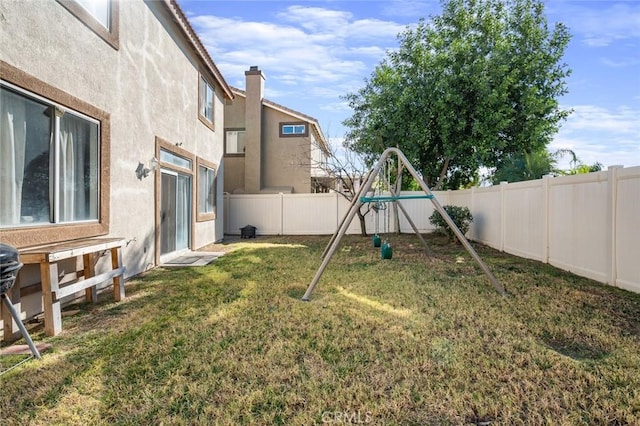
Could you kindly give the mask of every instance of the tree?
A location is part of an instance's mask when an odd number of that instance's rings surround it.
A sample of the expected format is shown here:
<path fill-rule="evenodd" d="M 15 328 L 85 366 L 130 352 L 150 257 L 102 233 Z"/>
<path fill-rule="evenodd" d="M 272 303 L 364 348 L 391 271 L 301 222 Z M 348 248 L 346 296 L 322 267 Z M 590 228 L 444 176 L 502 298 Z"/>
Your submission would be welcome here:
<path fill-rule="evenodd" d="M 389 54 L 375 69 L 363 88 L 344 96 L 354 113 L 342 123 L 347 127 L 346 145 L 371 161 L 387 147 L 395 146 L 401 149 L 420 173 L 429 187 L 436 189 L 457 188 L 477 179 L 480 167 L 494 168 L 506 156 L 521 152 L 536 152 L 546 147 L 562 121 L 570 113 L 559 107 L 558 98 L 567 92 L 565 79 L 571 72 L 561 60 L 570 37 L 565 25 L 557 23 L 552 31 L 548 29 L 542 2 L 537 0 L 451 0 L 443 2 L 443 13 L 426 21 L 421 19 L 415 28 L 407 28 L 399 37 L 399 48 Z"/>
<path fill-rule="evenodd" d="M 362 156 L 350 149 L 344 146 L 323 145 L 322 147 L 318 146 L 311 148 L 323 152 L 321 158 L 310 154 L 311 164 L 308 164 L 304 161 L 300 164 L 309 167 L 324 171 L 325 178 L 315 178 L 314 183 L 319 192 L 324 192 L 335 191 L 351 203 L 358 191 L 361 184 L 363 184 L 369 169 L 366 164 Z M 366 221 L 366 216 L 372 209 L 368 203 L 362 206 L 356 213 L 358 217 L 362 236 L 367 236 Z"/>
<path fill-rule="evenodd" d="M 556 175 L 569 175 L 587 173 L 601 170 L 603 166 L 599 163 L 589 165 L 583 164 L 573 151 L 569 149 L 560 149 L 550 153 L 547 149 L 542 149 L 531 153 L 525 152 L 507 155 L 500 160 L 496 169 L 491 176 L 491 180 L 493 184 L 497 184 L 503 181 L 508 182 L 514 182 L 539 179 L 548 174 Z M 558 160 L 565 156 L 570 156 L 570 170 L 563 170 L 557 167 Z"/>

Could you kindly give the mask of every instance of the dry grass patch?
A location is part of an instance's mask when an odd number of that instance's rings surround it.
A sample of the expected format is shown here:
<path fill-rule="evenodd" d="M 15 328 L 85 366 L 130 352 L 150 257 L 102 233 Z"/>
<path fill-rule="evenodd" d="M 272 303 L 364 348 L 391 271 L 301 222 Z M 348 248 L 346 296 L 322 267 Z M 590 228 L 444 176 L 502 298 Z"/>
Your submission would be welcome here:
<path fill-rule="evenodd" d="M 319 265 L 327 237 L 264 237 L 205 248 L 228 253 L 209 266 L 169 270 L 157 269 L 127 283 L 127 300 L 114 304 L 107 295 L 98 305 L 81 305 L 79 315 L 65 318 L 63 334 L 48 339 L 36 329 L 33 338 L 53 344 L 53 351 L 0 377 L 0 424 L 286 424 L 303 425 L 340 420 L 399 425 L 520 424 L 636 424 L 640 423 L 639 295 L 613 289 L 539 263 L 503 254 L 482 246 L 475 248 L 513 296 L 502 299 L 463 248 L 434 235 L 426 237 L 437 257 L 429 260 L 415 235 L 392 236 L 394 259 L 383 261 L 369 239 L 347 236 L 308 303 L 299 301 Z"/>

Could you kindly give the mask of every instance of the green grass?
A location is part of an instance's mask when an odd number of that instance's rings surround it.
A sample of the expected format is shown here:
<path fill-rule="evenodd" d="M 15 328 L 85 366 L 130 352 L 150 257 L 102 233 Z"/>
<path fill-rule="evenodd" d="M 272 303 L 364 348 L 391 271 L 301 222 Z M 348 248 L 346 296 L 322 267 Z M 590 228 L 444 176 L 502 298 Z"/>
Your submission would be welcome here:
<path fill-rule="evenodd" d="M 430 234 L 427 238 L 437 257 L 429 261 L 415 235 L 392 236 L 394 259 L 382 261 L 368 238 L 346 236 L 308 303 L 299 301 L 319 265 L 327 237 L 265 237 L 223 246 L 228 253 L 209 266 L 169 270 L 157 269 L 127 283 L 127 299 L 116 304 L 107 293 L 99 303 L 75 306 L 81 313 L 64 318 L 62 335 L 47 339 L 40 328 L 31 332 L 35 341 L 52 343 L 54 349 L 0 377 L 0 424 L 7 425 L 121 425 L 268 424 L 304 425 L 343 421 L 388 425 L 533 424 L 640 424 L 640 296 L 595 283 L 537 262 L 521 259 L 478 245 L 478 252 L 512 296 L 501 298 L 462 247 Z"/>

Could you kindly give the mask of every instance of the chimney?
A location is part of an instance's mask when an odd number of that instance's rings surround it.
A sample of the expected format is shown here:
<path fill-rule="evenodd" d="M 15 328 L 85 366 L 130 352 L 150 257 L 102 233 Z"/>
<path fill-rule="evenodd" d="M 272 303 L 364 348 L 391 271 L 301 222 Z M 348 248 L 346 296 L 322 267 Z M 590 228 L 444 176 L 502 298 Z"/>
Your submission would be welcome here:
<path fill-rule="evenodd" d="M 265 78 L 261 70 L 256 66 L 251 66 L 248 71 L 245 71 L 246 83 L 245 90 L 246 94 L 245 109 L 245 126 L 246 130 L 245 153 L 245 193 L 259 193 L 262 187 L 261 170 L 262 157 L 261 153 L 262 131 L 262 102 L 264 90 L 264 84 Z"/>

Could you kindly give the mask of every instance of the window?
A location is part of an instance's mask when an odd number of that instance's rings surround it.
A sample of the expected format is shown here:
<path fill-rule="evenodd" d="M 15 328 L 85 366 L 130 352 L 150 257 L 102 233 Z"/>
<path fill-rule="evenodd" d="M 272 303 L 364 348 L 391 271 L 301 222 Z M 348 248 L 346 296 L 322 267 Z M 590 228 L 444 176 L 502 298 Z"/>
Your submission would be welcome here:
<path fill-rule="evenodd" d="M 215 219 L 216 213 L 216 202 L 217 192 L 216 188 L 217 184 L 216 173 L 216 169 L 214 165 L 198 158 L 198 174 L 197 189 L 198 195 L 197 203 L 198 207 L 197 216 L 197 221 L 210 220 Z"/>
<path fill-rule="evenodd" d="M 243 129 L 228 129 L 225 133 L 225 154 L 245 154 L 245 145 L 246 131 Z"/>
<path fill-rule="evenodd" d="M 58 2 L 81 21 L 96 34 L 117 50 L 119 47 L 119 32 L 118 28 L 119 24 L 118 0 L 58 0 Z"/>
<path fill-rule="evenodd" d="M 200 76 L 200 85 L 199 94 L 200 98 L 199 105 L 199 116 L 201 120 L 205 124 L 213 130 L 214 118 L 214 90 L 212 85 L 207 82 L 204 77 Z"/>
<path fill-rule="evenodd" d="M 7 228 L 34 225 L 98 220 L 99 180 L 99 123 L 74 111 L 66 110 L 49 102 L 29 97 L 3 86 L 0 93 L 0 112 L 2 132 L 0 147 L 0 227 Z"/>
<path fill-rule="evenodd" d="M 306 123 L 299 122 L 297 123 L 280 123 L 280 137 L 293 137 L 308 136 L 308 132 Z"/>
<path fill-rule="evenodd" d="M 112 29 L 111 28 L 110 10 L 111 0 L 76 0 L 82 7 L 102 25 L 108 30 Z"/>
<path fill-rule="evenodd" d="M 160 161 L 162 162 L 171 164 L 182 168 L 192 170 L 192 160 L 179 155 L 169 151 L 161 148 L 160 153 Z"/>

